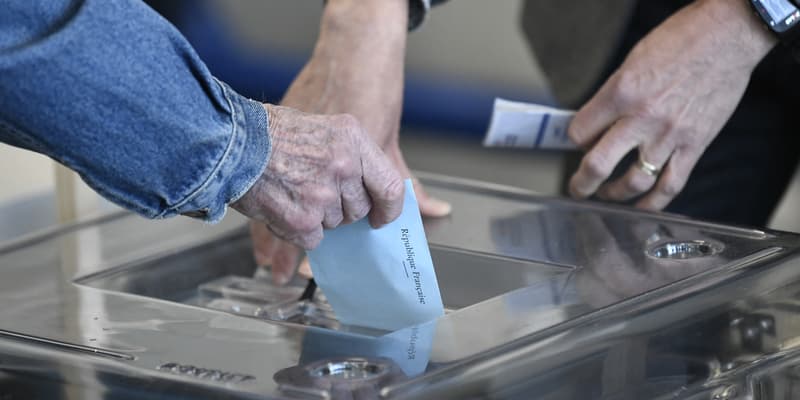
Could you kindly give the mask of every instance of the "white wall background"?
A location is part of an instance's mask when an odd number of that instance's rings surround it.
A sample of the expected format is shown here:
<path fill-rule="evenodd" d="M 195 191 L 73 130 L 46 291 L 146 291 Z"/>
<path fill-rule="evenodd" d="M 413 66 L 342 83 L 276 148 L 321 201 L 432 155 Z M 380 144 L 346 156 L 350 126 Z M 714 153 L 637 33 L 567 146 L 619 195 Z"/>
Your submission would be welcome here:
<path fill-rule="evenodd" d="M 47 158 L 37 154 L 0 144 L 0 241 L 7 240 L 15 236 L 38 229 L 56 222 L 55 202 L 53 197 L 54 187 L 53 163 Z"/>
<path fill-rule="evenodd" d="M 24 195 L 32 195 L 52 190 L 53 166 L 48 158 L 35 153 L 18 149 L 4 144 L 0 144 L 0 204 L 10 201 Z"/>

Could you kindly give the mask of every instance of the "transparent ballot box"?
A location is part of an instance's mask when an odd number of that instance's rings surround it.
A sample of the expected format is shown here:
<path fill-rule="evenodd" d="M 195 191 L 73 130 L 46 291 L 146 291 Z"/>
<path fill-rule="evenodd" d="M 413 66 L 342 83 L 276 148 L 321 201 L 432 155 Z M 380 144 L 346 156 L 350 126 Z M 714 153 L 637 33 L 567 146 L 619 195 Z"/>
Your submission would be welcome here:
<path fill-rule="evenodd" d="M 124 212 L 69 225 L 0 245 L 0 394 L 14 398 L 161 399 L 165 398 L 238 399 L 792 399 L 800 397 L 800 317 L 800 238 L 796 234 L 715 224 L 662 213 L 647 213 L 628 208 L 542 196 L 515 188 L 422 174 L 427 191 L 454 204 L 452 216 L 424 221 L 446 314 L 432 322 L 390 332 L 342 324 L 320 290 L 309 293 L 309 281 L 298 276 L 284 286 L 273 286 L 268 266 L 256 266 L 245 219 L 233 214 L 212 227 L 186 218 L 152 222 Z"/>

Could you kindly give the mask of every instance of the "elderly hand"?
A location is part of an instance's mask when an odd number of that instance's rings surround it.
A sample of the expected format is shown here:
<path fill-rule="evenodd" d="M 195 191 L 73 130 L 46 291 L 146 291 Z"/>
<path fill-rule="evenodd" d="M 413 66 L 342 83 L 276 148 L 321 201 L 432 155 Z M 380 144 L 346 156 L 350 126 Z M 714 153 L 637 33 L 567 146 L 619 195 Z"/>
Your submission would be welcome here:
<path fill-rule="evenodd" d="M 313 249 L 323 237 L 323 228 L 334 228 L 340 224 L 356 221 L 368 215 L 372 227 L 379 227 L 395 219 L 402 210 L 404 184 L 401 176 L 382 151 L 364 131 L 354 117 L 346 115 L 325 116 L 308 114 L 286 107 L 265 105 L 269 118 L 269 133 L 271 141 L 271 155 L 267 166 L 261 177 L 244 196 L 231 205 L 238 211 L 267 225 L 278 236 L 306 249 Z"/>
<path fill-rule="evenodd" d="M 369 134 L 379 145 L 404 177 L 412 177 L 398 145 L 399 122 L 402 104 L 403 75 L 408 9 L 408 0 L 361 1 L 345 0 L 328 0 L 322 17 L 320 33 L 313 55 L 292 84 L 281 104 L 306 111 L 325 114 L 346 113 L 356 116 Z M 311 273 L 307 258 L 301 264 L 302 249 L 271 234 L 263 224 L 253 221 L 250 226 L 256 264 L 271 265 L 273 281 L 278 284 L 287 283 L 300 262 L 299 273 L 308 277 Z M 421 185 L 415 180 L 415 190 L 423 216 L 443 216 L 450 213 L 450 205 L 427 195 Z"/>
<path fill-rule="evenodd" d="M 660 211 L 683 189 L 691 171 L 704 151 L 730 117 L 743 94 L 753 69 L 775 44 L 775 39 L 765 30 L 743 1 L 713 0 L 700 0 L 686 7 L 668 19 L 638 43 L 621 66 L 590 101 L 579 111 L 569 128 L 569 137 L 583 147 L 590 148 L 570 182 L 570 194 L 579 199 L 596 194 L 601 198 L 623 202 L 644 194 L 635 205 L 641 208 Z M 617 180 L 606 182 L 619 161 L 633 149 L 638 149 L 639 161 Z"/>

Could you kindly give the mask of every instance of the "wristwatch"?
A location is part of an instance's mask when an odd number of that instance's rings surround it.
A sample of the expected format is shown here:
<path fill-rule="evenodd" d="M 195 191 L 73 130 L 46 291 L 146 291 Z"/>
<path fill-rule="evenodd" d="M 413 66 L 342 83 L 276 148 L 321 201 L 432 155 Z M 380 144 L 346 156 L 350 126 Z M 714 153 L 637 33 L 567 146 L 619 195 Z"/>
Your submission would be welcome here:
<path fill-rule="evenodd" d="M 412 31 L 421 25 L 429 12 L 431 7 L 448 0 L 409 0 L 409 31 Z"/>
<path fill-rule="evenodd" d="M 789 47 L 795 59 L 800 61 L 800 10 L 794 1 L 786 0 L 747 0 L 752 6 L 756 14 L 763 20 L 765 25 L 770 31 L 774 33 L 781 43 Z"/>
<path fill-rule="evenodd" d="M 431 7 L 449 0 L 409 0 L 408 30 L 413 31 L 421 25 L 429 12 Z M 323 5 L 327 4 L 327 0 L 323 0 Z"/>

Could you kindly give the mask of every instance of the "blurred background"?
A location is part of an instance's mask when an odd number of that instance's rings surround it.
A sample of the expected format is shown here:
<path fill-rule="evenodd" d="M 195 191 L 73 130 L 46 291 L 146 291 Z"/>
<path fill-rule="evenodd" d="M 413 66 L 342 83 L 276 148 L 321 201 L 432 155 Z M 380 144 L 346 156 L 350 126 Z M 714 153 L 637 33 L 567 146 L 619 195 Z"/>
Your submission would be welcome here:
<path fill-rule="evenodd" d="M 482 0 L 457 0 L 435 9 L 426 24 L 409 36 L 401 146 L 411 169 L 470 178 L 532 189 L 544 194 L 558 195 L 562 179 L 563 155 L 557 152 L 482 149 L 480 143 L 489 121 L 493 99 L 497 97 L 543 103 L 551 102 L 546 84 L 520 30 L 519 17 L 520 0 L 489 2 Z M 322 1 L 205 0 L 199 1 L 161 1 L 160 9 L 183 32 L 215 75 L 249 97 L 262 101 L 277 102 L 310 54 L 317 34 Z M 0 242 L 52 225 L 116 208 L 90 190 L 72 173 L 43 156 L 0 144 Z M 796 178 L 771 222 L 770 228 L 800 232 L 800 186 Z"/>

